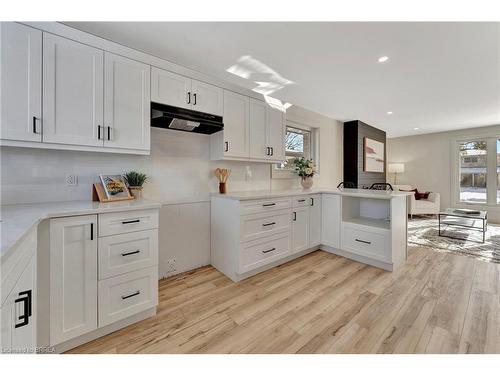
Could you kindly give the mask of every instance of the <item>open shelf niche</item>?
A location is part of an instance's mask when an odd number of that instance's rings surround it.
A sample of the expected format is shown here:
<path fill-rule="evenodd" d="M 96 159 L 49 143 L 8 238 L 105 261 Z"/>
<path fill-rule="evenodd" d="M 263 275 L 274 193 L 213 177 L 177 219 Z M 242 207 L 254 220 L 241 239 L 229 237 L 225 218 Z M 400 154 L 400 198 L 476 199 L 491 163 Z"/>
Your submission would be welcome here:
<path fill-rule="evenodd" d="M 345 222 L 372 227 L 389 230 L 391 225 L 390 214 L 390 200 L 370 198 L 343 196 L 342 199 L 342 221 Z"/>

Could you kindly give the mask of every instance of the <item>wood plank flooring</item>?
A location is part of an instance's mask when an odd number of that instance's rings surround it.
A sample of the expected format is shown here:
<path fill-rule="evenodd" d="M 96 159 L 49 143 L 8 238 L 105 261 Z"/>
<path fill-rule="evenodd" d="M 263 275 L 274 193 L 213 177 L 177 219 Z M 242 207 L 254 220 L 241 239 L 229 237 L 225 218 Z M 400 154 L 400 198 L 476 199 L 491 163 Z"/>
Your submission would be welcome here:
<path fill-rule="evenodd" d="M 71 350 L 70 353 L 500 353 L 500 265 L 481 261 L 465 256 L 436 252 L 424 247 L 413 247 L 408 262 L 398 272 L 390 273 L 324 252 L 318 251 L 235 284 L 210 266 L 160 281 L 158 312 L 156 316 Z"/>

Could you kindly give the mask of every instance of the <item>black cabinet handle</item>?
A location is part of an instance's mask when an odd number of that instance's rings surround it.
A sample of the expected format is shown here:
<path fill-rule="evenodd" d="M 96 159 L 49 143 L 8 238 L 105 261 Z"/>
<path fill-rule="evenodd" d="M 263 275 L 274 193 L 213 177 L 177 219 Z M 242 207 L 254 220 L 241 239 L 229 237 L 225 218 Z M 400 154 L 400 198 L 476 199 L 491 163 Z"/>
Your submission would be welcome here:
<path fill-rule="evenodd" d="M 187 104 L 190 104 L 191 102 L 191 94 L 192 93 L 188 92 L 188 100 Z"/>
<path fill-rule="evenodd" d="M 294 218 L 293 216 L 293 221 L 296 221 L 297 219 L 297 213 L 295 212 L 293 212 Z"/>
<path fill-rule="evenodd" d="M 270 156 L 273 156 L 274 154 L 274 149 L 275 148 L 271 147 L 270 146 L 271 152 Z"/>
<path fill-rule="evenodd" d="M 136 296 L 140 294 L 140 291 L 137 291 L 133 293 L 125 296 L 121 296 L 121 299 L 124 300 L 125 300 L 132 297 Z"/>
<path fill-rule="evenodd" d="M 266 147 L 266 151 L 267 149 L 266 154 L 268 156 L 270 156 L 270 147 Z"/>
<path fill-rule="evenodd" d="M 136 220 L 122 221 L 122 224 L 129 224 L 136 223 L 140 222 L 140 219 L 134 219 Z"/>
<path fill-rule="evenodd" d="M 109 125 L 107 128 L 108 132 L 107 130 L 107 138 L 109 142 L 110 139 L 110 134 L 111 128 Z"/>
<path fill-rule="evenodd" d="M 37 120 L 36 116 L 33 116 L 33 133 L 38 134 L 36 127 L 36 120 Z"/>
<path fill-rule="evenodd" d="M 276 248 L 272 248 L 272 249 L 262 251 L 262 253 L 265 253 L 263 254 L 271 252 L 276 250 Z"/>
<path fill-rule="evenodd" d="M 277 224 L 275 222 L 271 222 L 271 223 L 262 224 L 263 227 L 265 227 Z"/>
<path fill-rule="evenodd" d="M 275 203 L 269 203 L 265 204 L 262 204 L 263 207 L 275 206 L 277 204 Z"/>
<path fill-rule="evenodd" d="M 301 203 L 306 201 L 304 200 L 306 199 L 301 199 L 297 201 Z"/>
<path fill-rule="evenodd" d="M 91 241 L 94 240 L 94 225 L 92 222 L 90 225 L 90 239 Z"/>
<path fill-rule="evenodd" d="M 314 198 L 310 198 L 311 200 L 311 206 L 314 206 Z"/>
<path fill-rule="evenodd" d="M 17 318 L 23 321 L 15 324 L 15 328 L 19 328 L 25 326 L 29 324 L 29 319 L 32 315 L 32 292 L 31 290 L 27 290 L 19 293 L 19 298 L 15 299 L 14 303 L 23 303 L 23 315 L 22 315 Z"/>
<path fill-rule="evenodd" d="M 136 250 L 134 251 L 133 251 L 121 253 L 122 256 L 127 256 L 140 253 L 140 250 Z"/>
<path fill-rule="evenodd" d="M 100 141 L 101 137 L 101 125 L 98 125 L 98 138 Z"/>
<path fill-rule="evenodd" d="M 354 240 L 361 243 L 370 244 L 372 243 L 369 241 L 367 241 L 359 239 L 356 239 Z"/>
<path fill-rule="evenodd" d="M 229 148 L 229 142 L 228 141 L 224 142 L 225 144 L 225 152 L 228 152 Z"/>
<path fill-rule="evenodd" d="M 197 95 L 195 92 L 193 96 L 194 96 L 194 101 L 193 105 L 196 105 L 197 103 Z"/>

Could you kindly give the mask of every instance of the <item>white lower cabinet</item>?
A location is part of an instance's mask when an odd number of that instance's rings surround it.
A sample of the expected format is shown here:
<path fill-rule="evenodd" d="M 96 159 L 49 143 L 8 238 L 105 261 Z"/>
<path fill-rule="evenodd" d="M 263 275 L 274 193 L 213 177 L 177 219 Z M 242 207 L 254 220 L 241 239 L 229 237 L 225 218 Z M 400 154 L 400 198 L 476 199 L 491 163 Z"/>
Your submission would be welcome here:
<path fill-rule="evenodd" d="M 323 244 L 337 249 L 340 248 L 340 237 L 341 215 L 341 200 L 339 195 L 331 194 L 322 194 L 322 202 L 321 239 L 321 243 Z"/>
<path fill-rule="evenodd" d="M 50 263 L 50 344 L 55 345 L 97 329 L 97 215 L 82 215 L 84 216 L 69 217 L 52 219 L 50 223 L 50 240 L 51 244 Z"/>
<path fill-rule="evenodd" d="M 317 246 L 321 244 L 322 216 L 322 203 L 321 194 L 315 194 L 310 196 L 308 200 L 309 204 L 309 247 Z"/>
<path fill-rule="evenodd" d="M 389 230 L 344 222 L 342 225 L 342 241 L 341 248 L 355 254 L 364 256 L 384 262 L 391 262 L 391 255 L 389 243 L 390 234 Z"/>
<path fill-rule="evenodd" d="M 98 288 L 99 316 L 99 326 L 102 327 L 130 316 L 157 305 L 158 301 L 158 269 L 156 265 L 154 266 L 100 281 Z"/>
<path fill-rule="evenodd" d="M 0 310 L 1 325 L 0 340 L 0 348 L 3 353 L 34 353 L 36 348 L 36 265 L 36 256 L 32 254 L 31 259 L 2 306 Z"/>
<path fill-rule="evenodd" d="M 309 206 L 303 206 L 305 207 L 294 208 L 292 214 L 292 252 L 296 252 L 304 250 L 309 248 Z"/>
<path fill-rule="evenodd" d="M 56 345 L 78 337 L 156 306 L 158 301 L 158 209 L 148 209 L 50 219 L 50 345 Z"/>

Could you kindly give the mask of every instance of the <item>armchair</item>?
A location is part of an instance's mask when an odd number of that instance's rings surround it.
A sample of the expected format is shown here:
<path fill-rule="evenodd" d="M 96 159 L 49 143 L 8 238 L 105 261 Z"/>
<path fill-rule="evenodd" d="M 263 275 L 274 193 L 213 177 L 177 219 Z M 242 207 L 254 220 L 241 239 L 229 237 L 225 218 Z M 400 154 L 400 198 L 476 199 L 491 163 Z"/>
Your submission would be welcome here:
<path fill-rule="evenodd" d="M 408 199 L 408 212 L 412 218 L 414 214 L 415 215 L 437 215 L 440 211 L 440 193 L 430 193 L 427 199 L 423 199 L 417 200 L 413 193 Z M 414 188 L 410 185 L 395 185 L 394 188 L 396 190 L 413 190 Z"/>

